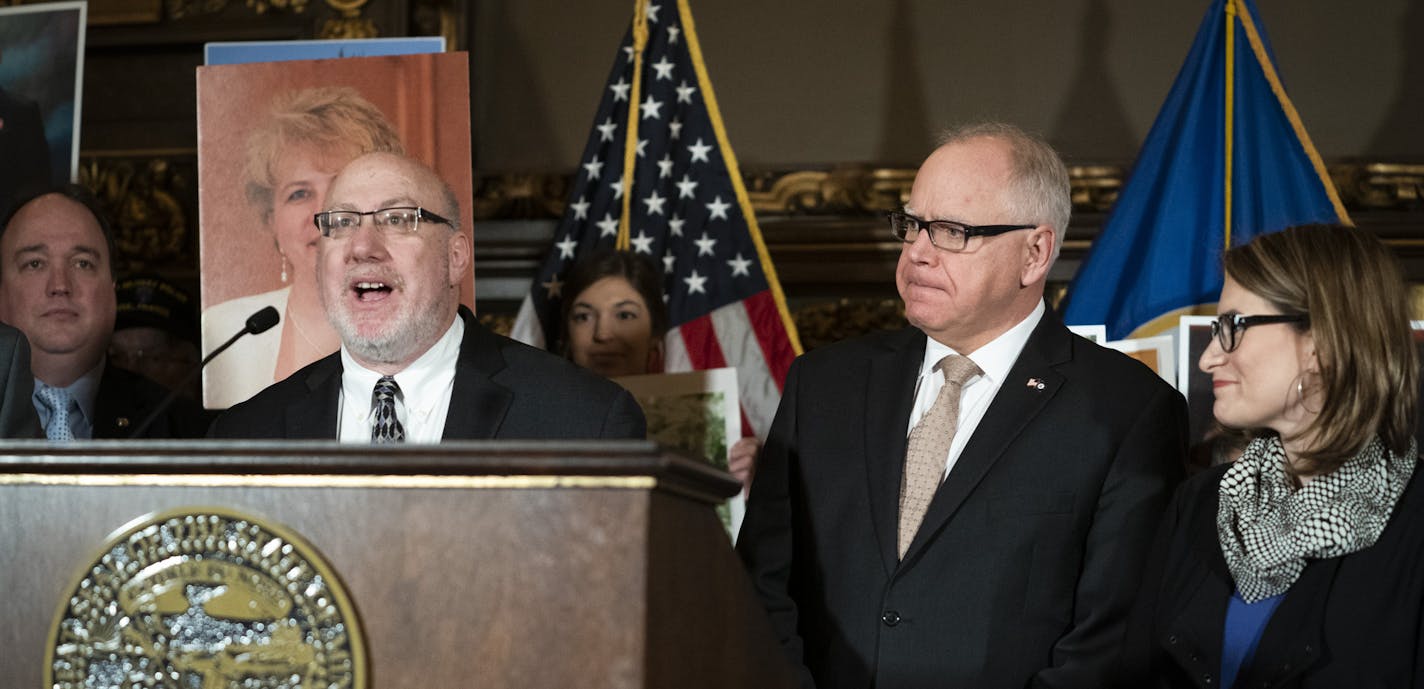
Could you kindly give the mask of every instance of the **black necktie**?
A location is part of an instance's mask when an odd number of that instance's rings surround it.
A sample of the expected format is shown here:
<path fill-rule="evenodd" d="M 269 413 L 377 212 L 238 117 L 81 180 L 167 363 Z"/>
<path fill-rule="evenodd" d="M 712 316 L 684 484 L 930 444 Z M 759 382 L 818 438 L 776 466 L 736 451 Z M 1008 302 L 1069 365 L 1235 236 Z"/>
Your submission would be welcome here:
<path fill-rule="evenodd" d="M 372 443 L 385 443 L 404 442 L 405 432 L 397 416 L 395 401 L 400 390 L 393 376 L 383 376 L 377 382 L 373 391 L 372 404 L 373 412 Z"/>

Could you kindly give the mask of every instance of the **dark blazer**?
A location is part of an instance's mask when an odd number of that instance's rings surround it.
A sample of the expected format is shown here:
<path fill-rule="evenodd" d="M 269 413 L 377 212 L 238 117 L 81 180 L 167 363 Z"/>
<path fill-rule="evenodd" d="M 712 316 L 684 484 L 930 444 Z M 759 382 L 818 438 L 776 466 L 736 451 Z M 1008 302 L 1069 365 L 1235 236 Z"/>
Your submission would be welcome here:
<path fill-rule="evenodd" d="M 1142 364 L 1073 335 L 1050 312 L 1043 317 L 938 493 L 903 561 L 896 561 L 897 512 L 908 422 L 927 337 L 916 329 L 875 334 L 811 352 L 795 361 L 754 482 L 737 545 L 790 659 L 803 667 L 803 684 L 824 687 L 895 689 L 915 687 L 1100 687 L 1117 660 L 1128 609 L 1158 519 L 1182 473 L 1187 417 L 1183 397 Z"/>
<path fill-rule="evenodd" d="M 1401 689 L 1424 686 L 1424 486 L 1418 466 L 1379 540 L 1369 548 L 1341 557 L 1311 561 L 1282 600 L 1264 630 L 1253 658 L 1240 669 L 1234 687 Z M 1235 585 L 1221 552 L 1215 525 L 1219 502 L 1218 485 L 1228 467 L 1218 465 L 1184 483 L 1165 516 L 1131 620 L 1124 687 L 1193 687 L 1220 689 L 1220 671 L 1226 607 Z"/>
<path fill-rule="evenodd" d="M 116 366 L 110 362 L 105 367 L 96 394 L 93 425 L 93 439 L 128 439 L 136 427 L 144 421 L 169 393 L 168 389 L 146 377 Z M 194 401 L 179 397 L 139 436 L 144 439 L 172 439 L 201 438 L 206 435 L 208 421 Z"/>
<path fill-rule="evenodd" d="M 0 438 L 31 438 L 42 437 L 33 399 L 33 378 L 30 365 L 30 351 L 28 342 L 22 331 L 0 322 L 0 369 Z"/>
<path fill-rule="evenodd" d="M 646 436 L 644 415 L 634 398 L 623 388 L 560 357 L 492 333 L 477 322 L 467 309 L 460 307 L 465 326 L 443 440 L 508 438 L 539 439 L 642 438 Z M 214 423 L 209 435 L 216 438 L 336 439 L 342 366 L 338 352 L 308 366 L 223 413 Z"/>

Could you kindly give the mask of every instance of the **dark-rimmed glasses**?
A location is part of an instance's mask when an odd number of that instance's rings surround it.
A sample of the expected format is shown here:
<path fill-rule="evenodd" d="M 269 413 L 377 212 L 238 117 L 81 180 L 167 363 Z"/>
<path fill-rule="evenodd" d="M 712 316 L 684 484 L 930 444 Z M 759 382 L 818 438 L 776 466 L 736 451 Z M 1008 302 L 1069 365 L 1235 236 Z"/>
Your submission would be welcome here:
<path fill-rule="evenodd" d="M 970 239 L 976 236 L 992 236 L 1018 230 L 1033 229 L 1038 225 L 1023 224 L 1015 225 L 992 225 L 974 226 L 947 220 L 925 220 L 903 212 L 896 211 L 888 214 L 893 235 L 902 242 L 913 243 L 922 229 L 928 230 L 931 243 L 937 248 L 952 252 L 964 251 Z"/>
<path fill-rule="evenodd" d="M 315 214 L 313 219 L 322 236 L 337 239 L 344 239 L 356 231 L 360 226 L 364 216 L 371 216 L 375 227 L 380 233 L 400 235 L 416 233 L 421 221 L 439 223 L 453 226 L 450 220 L 420 207 L 391 207 L 369 211 L 330 210 Z"/>
<path fill-rule="evenodd" d="M 1218 342 L 1224 352 L 1233 352 L 1239 345 L 1243 334 L 1246 329 L 1255 325 L 1281 323 L 1303 323 L 1308 324 L 1310 318 L 1305 314 L 1261 315 L 1246 316 L 1239 314 L 1223 314 L 1218 316 L 1211 323 L 1211 334 Z"/>

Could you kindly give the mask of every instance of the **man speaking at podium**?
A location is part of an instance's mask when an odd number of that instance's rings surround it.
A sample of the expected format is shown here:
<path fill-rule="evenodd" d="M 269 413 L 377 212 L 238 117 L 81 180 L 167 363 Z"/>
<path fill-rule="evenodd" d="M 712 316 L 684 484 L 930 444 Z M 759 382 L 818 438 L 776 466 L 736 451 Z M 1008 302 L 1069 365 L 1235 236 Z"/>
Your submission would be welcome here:
<path fill-rule="evenodd" d="M 342 342 L 340 351 L 303 368 L 218 417 L 210 435 L 218 438 L 339 439 L 344 442 L 435 442 L 458 439 L 547 439 L 642 438 L 646 434 L 644 416 L 634 399 L 622 388 L 549 353 L 513 341 L 486 330 L 458 301 L 461 282 L 471 273 L 472 249 L 468 237 L 458 231 L 460 209 L 452 190 L 434 171 L 414 159 L 380 152 L 353 159 L 331 182 L 327 208 L 313 219 L 320 230 L 317 273 L 323 305 Z"/>

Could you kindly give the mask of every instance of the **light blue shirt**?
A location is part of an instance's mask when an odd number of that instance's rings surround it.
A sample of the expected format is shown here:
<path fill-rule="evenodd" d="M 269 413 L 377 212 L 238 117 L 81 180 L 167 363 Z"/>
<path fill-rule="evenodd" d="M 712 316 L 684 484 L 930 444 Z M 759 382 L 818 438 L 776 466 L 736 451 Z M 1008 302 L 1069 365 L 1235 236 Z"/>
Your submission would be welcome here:
<path fill-rule="evenodd" d="M 69 414 L 69 424 L 72 436 L 76 439 L 92 439 L 93 435 L 97 391 L 105 368 L 105 360 L 101 359 L 95 367 L 68 386 L 63 388 L 77 404 L 78 411 Z M 36 378 L 34 382 L 35 388 L 32 400 L 38 414 L 42 428 L 48 429 L 52 413 L 40 397 L 41 390 L 53 387 Z"/>

